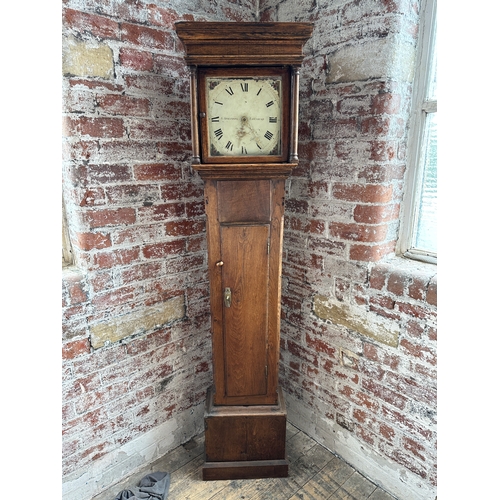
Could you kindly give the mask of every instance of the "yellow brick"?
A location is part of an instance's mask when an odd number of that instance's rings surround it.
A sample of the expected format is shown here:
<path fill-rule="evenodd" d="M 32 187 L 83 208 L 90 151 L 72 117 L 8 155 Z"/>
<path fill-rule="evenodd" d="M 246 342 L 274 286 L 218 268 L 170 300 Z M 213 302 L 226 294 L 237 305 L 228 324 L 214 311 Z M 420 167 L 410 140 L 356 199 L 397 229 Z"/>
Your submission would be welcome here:
<path fill-rule="evenodd" d="M 399 336 L 399 328 L 390 322 L 386 322 L 381 318 L 375 314 L 358 307 L 335 303 L 331 301 L 328 297 L 317 295 L 314 298 L 314 311 L 315 315 L 324 320 L 328 320 L 335 324 L 343 326 L 349 329 L 354 330 L 363 335 L 390 346 L 397 347 Z"/>
<path fill-rule="evenodd" d="M 151 331 L 179 319 L 183 318 L 185 314 L 184 296 L 179 296 L 157 305 L 148 307 L 125 315 L 105 323 L 101 323 L 91 327 L 91 344 L 93 348 L 99 348 L 103 346 L 107 343 L 113 343 L 130 336 Z"/>
<path fill-rule="evenodd" d="M 66 75 L 86 77 L 98 77 L 106 79 L 111 79 L 114 74 L 114 69 L 113 54 L 111 48 L 105 44 L 92 43 L 79 41 L 73 38 L 67 38 L 63 46 L 63 74 Z"/>

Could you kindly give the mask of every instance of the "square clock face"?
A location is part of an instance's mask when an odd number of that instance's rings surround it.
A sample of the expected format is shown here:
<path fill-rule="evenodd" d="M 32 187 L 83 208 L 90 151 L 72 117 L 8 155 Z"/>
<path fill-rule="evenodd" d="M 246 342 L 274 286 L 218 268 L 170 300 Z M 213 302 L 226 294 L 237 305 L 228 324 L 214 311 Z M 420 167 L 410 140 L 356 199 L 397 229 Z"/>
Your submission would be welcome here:
<path fill-rule="evenodd" d="M 285 160 L 287 131 L 284 108 L 289 95 L 287 73 L 282 70 L 272 72 L 246 68 L 240 72 L 234 71 L 229 75 L 222 70 L 206 70 L 202 76 L 201 102 L 202 118 L 201 126 L 203 159 L 209 162 L 244 162 L 281 161 Z"/>

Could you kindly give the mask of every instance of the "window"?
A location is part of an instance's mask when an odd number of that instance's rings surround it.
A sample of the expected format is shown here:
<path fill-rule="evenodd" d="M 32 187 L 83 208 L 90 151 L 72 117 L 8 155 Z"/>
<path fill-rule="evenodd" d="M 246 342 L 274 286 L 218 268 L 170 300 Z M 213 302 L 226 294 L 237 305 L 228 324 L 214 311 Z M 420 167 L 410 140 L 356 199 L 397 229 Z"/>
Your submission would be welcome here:
<path fill-rule="evenodd" d="M 436 0 L 423 0 L 422 5 L 418 52 L 417 56 L 409 140 L 408 145 L 408 169 L 407 188 L 399 248 L 401 254 L 407 257 L 430 262 L 437 263 L 437 48 L 436 37 L 437 27 Z"/>

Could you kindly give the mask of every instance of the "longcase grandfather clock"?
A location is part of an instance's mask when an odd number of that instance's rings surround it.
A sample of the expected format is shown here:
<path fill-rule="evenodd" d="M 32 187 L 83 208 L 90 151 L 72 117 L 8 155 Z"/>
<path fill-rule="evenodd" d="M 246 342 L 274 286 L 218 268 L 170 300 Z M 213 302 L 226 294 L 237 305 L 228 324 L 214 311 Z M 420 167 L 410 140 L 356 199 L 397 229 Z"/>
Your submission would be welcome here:
<path fill-rule="evenodd" d="M 203 468 L 203 480 L 275 477 L 285 477 L 288 473 L 285 445 L 286 437 L 286 407 L 278 381 L 281 286 L 281 272 L 285 181 L 298 161 L 298 123 L 299 69 L 303 58 L 302 49 L 312 32 L 312 23 L 262 23 L 178 22 L 175 29 L 185 48 L 185 59 L 191 70 L 191 115 L 193 152 L 192 165 L 204 180 L 212 327 L 214 383 L 208 390 L 205 414 L 205 462 Z"/>

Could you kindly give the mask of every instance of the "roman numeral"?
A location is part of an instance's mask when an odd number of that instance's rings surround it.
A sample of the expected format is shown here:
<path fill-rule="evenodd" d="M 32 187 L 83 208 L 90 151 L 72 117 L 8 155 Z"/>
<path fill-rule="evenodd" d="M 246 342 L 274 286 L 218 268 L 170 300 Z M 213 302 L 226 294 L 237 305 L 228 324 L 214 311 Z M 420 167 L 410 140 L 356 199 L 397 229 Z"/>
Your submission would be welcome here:
<path fill-rule="evenodd" d="M 272 123 L 277 123 L 277 117 L 269 117 L 269 122 Z"/>
<path fill-rule="evenodd" d="M 247 154 L 247 150 L 246 148 L 242 146 L 241 151 L 242 154 Z"/>
<path fill-rule="evenodd" d="M 216 101 L 214 101 L 214 103 L 219 105 L 223 105 L 223 103 Z"/>
<path fill-rule="evenodd" d="M 223 133 L 221 129 L 217 129 L 214 133 L 218 140 L 220 140 L 223 135 Z"/>
<path fill-rule="evenodd" d="M 273 136 L 273 134 L 269 131 L 267 131 L 264 136 L 266 139 L 271 140 Z"/>
<path fill-rule="evenodd" d="M 248 92 L 248 83 L 245 82 L 240 84 L 243 92 Z"/>
<path fill-rule="evenodd" d="M 232 151 L 233 149 L 233 145 L 231 141 L 228 141 L 228 142 L 225 147 L 227 149 Z"/>
<path fill-rule="evenodd" d="M 262 88 L 260 88 L 256 95 L 258 96 L 261 92 L 262 90 Z"/>
<path fill-rule="evenodd" d="M 226 89 L 225 88 L 226 92 L 228 92 L 229 95 L 234 95 L 234 93 L 231 87 L 230 87 Z"/>
<path fill-rule="evenodd" d="M 218 116 L 216 117 L 212 117 L 211 121 L 214 122 L 219 122 L 219 118 Z"/>
<path fill-rule="evenodd" d="M 274 103 L 274 101 L 269 101 L 266 105 L 266 107 L 269 107 L 273 105 Z"/>
<path fill-rule="evenodd" d="M 259 149 L 262 149 L 260 145 L 257 143 L 256 144 Z"/>

